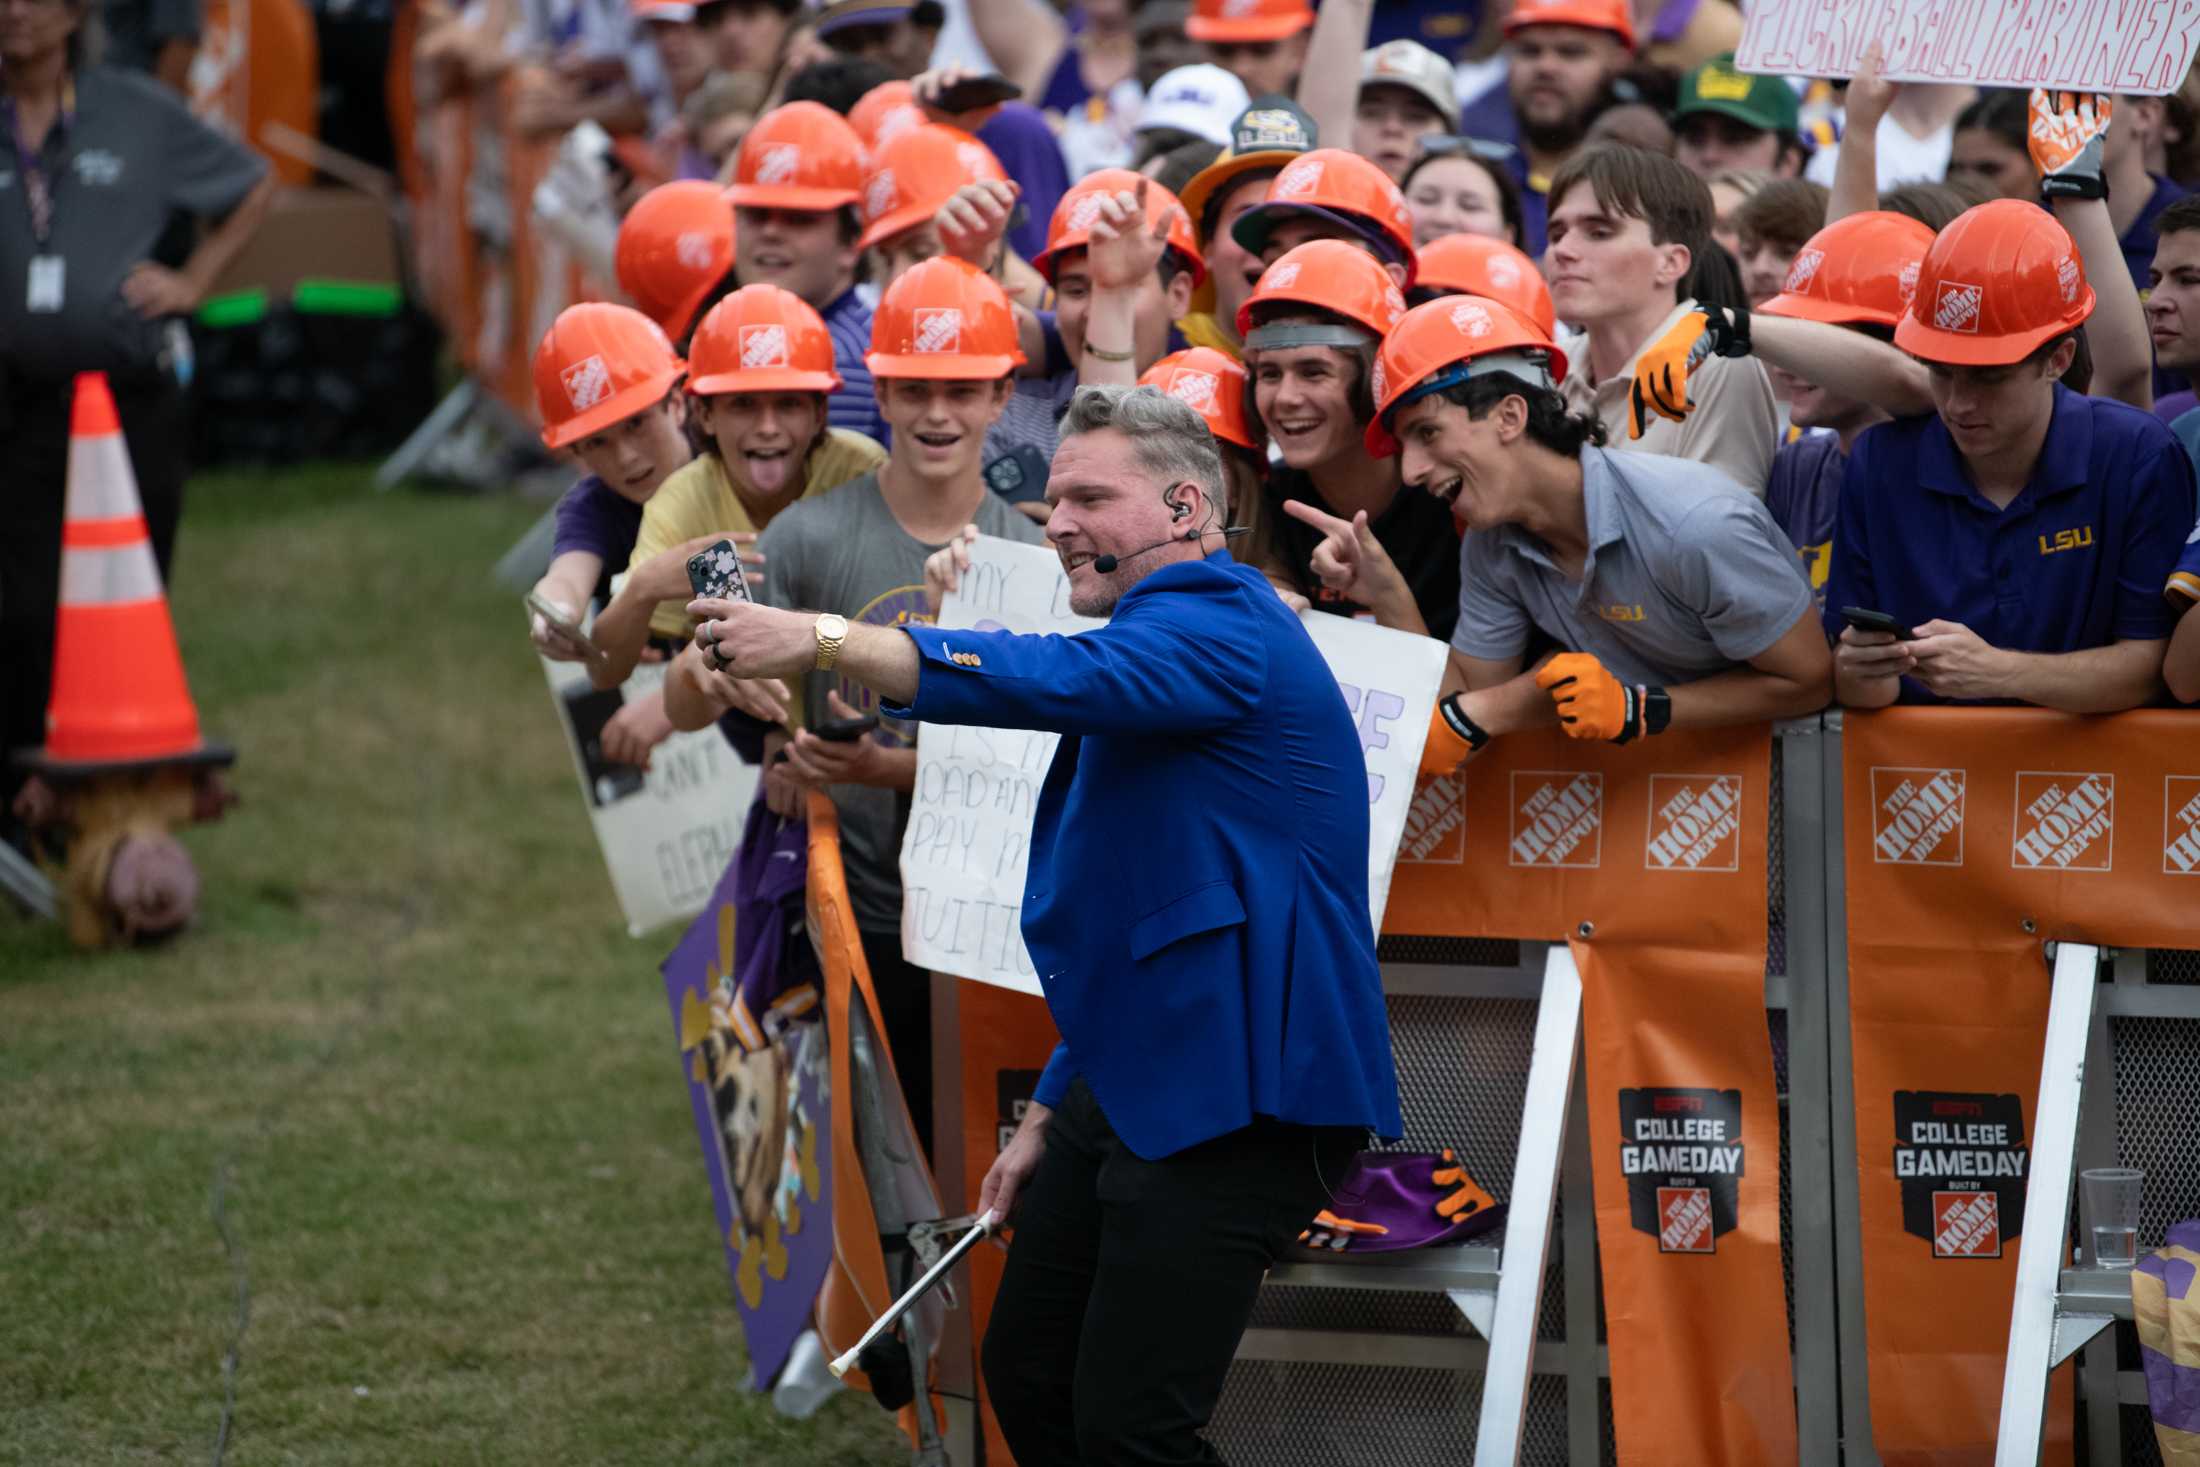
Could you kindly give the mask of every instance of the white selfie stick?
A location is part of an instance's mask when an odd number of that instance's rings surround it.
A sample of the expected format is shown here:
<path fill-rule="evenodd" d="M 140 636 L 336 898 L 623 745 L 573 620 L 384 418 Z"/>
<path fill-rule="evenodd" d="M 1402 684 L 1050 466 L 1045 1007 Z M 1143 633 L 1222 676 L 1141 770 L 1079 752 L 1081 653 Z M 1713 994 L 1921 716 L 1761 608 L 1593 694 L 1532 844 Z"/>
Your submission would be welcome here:
<path fill-rule="evenodd" d="M 978 1217 L 973 1227 L 946 1252 L 923 1276 L 871 1325 L 855 1345 L 830 1363 L 829 1369 L 836 1379 L 843 1377 L 855 1363 L 862 1350 L 890 1328 L 941 1279 L 980 1240 L 991 1233 L 999 1220 L 996 1210 L 989 1209 Z"/>

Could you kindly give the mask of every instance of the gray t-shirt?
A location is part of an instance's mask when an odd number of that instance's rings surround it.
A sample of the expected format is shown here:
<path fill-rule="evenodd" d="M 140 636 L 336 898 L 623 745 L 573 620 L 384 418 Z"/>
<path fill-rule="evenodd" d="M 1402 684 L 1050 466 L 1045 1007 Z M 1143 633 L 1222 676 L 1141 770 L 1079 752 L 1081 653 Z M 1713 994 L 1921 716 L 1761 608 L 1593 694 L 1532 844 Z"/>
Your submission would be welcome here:
<path fill-rule="evenodd" d="M 875 474 L 868 474 L 819 496 L 797 502 L 776 516 L 757 543 L 767 567 L 761 600 L 783 608 L 838 612 L 853 622 L 886 627 L 930 623 L 923 587 L 925 559 L 941 546 L 920 541 L 906 532 L 886 504 Z M 901 899 L 898 854 L 911 800 L 907 792 L 870 786 L 836 785 L 827 790 L 839 813 L 852 906 L 859 928 L 873 932 L 899 931 Z M 1043 543 L 1043 528 L 988 491 L 973 518 L 981 533 L 1025 543 Z M 873 692 L 834 673 L 817 673 L 806 679 L 805 702 L 820 721 L 827 717 L 826 693 L 834 690 L 858 713 L 874 711 L 879 701 Z M 873 737 L 889 747 L 906 748 L 915 743 L 915 724 L 884 719 Z"/>
<path fill-rule="evenodd" d="M 147 76 L 94 66 L 78 74 L 75 118 L 51 129 L 39 155 L 52 194 L 52 235 L 43 251 L 34 244 L 19 162 L 12 150 L 0 154 L 0 364 L 31 375 L 55 379 L 83 369 L 141 375 L 159 361 L 165 324 L 141 317 L 120 295 L 124 276 L 153 255 L 172 211 L 219 218 L 240 204 L 268 168 L 258 155 L 194 117 L 178 97 Z M 28 313 L 30 261 L 41 253 L 64 261 L 60 311 Z"/>
<path fill-rule="evenodd" d="M 1468 533 L 1462 540 L 1460 614 L 1450 645 L 1468 657 L 1495 661 L 1524 653 L 1532 625 L 1569 650 L 1593 654 L 1624 683 L 1682 683 L 1715 674 L 1760 655 L 1813 609 L 1813 598 L 1792 545 L 1760 502 L 1722 473 L 1694 461 L 1587 447 L 1581 454 L 1589 547 L 1578 583 L 1561 572 L 1541 539 L 1512 525 Z"/>

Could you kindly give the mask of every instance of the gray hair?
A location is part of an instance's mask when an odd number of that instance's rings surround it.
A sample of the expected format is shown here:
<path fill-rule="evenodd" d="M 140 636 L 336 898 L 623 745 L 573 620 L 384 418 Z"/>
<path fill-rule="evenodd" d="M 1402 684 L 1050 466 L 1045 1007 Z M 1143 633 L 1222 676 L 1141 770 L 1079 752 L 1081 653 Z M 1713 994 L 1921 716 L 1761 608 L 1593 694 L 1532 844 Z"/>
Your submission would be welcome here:
<path fill-rule="evenodd" d="M 1188 481 L 1199 485 L 1217 522 L 1212 528 L 1220 530 L 1228 519 L 1228 498 L 1221 456 L 1205 420 L 1192 407 L 1149 386 L 1129 387 L 1115 385 L 1079 387 L 1059 427 L 1061 438 L 1113 428 L 1128 439 L 1139 467 L 1169 486 Z"/>

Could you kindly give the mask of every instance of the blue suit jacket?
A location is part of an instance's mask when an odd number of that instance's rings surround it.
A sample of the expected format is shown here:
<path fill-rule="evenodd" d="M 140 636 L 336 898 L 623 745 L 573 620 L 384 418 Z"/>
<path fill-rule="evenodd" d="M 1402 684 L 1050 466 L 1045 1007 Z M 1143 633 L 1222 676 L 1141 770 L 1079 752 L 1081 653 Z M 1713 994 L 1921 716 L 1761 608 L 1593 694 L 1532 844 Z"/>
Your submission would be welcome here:
<path fill-rule="evenodd" d="M 1300 624 L 1258 572 L 1218 554 L 1154 571 L 1123 596 L 1107 626 L 1070 638 L 906 627 L 922 658 L 917 698 L 897 715 L 939 723 L 1047 729 L 1063 734 L 1036 807 L 1021 926 L 1062 1040 L 1041 1079 L 1036 1099 L 1057 1106 L 1073 1074 L 1083 1076 L 1118 1135 L 1136 1154 L 1152 1160 L 1268 1116 L 1299 1124 L 1363 1126 L 1391 1138 L 1403 1131 L 1367 897 L 1369 824 L 1362 747 L 1333 675 Z"/>

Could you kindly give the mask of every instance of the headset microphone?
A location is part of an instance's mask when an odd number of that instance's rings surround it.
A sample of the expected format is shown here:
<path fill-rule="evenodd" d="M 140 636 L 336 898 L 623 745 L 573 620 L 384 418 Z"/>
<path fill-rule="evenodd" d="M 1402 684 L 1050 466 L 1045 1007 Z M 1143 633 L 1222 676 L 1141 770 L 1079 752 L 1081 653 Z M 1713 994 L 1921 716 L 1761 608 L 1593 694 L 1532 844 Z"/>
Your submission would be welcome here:
<path fill-rule="evenodd" d="M 1121 557 L 1111 554 L 1104 554 L 1096 557 L 1091 564 L 1095 572 L 1102 575 L 1113 574 L 1124 561 L 1136 558 L 1150 551 L 1190 537 L 1173 536 L 1139 549 Z M 1219 532 L 1226 540 L 1250 533 L 1250 526 L 1228 527 Z"/>

